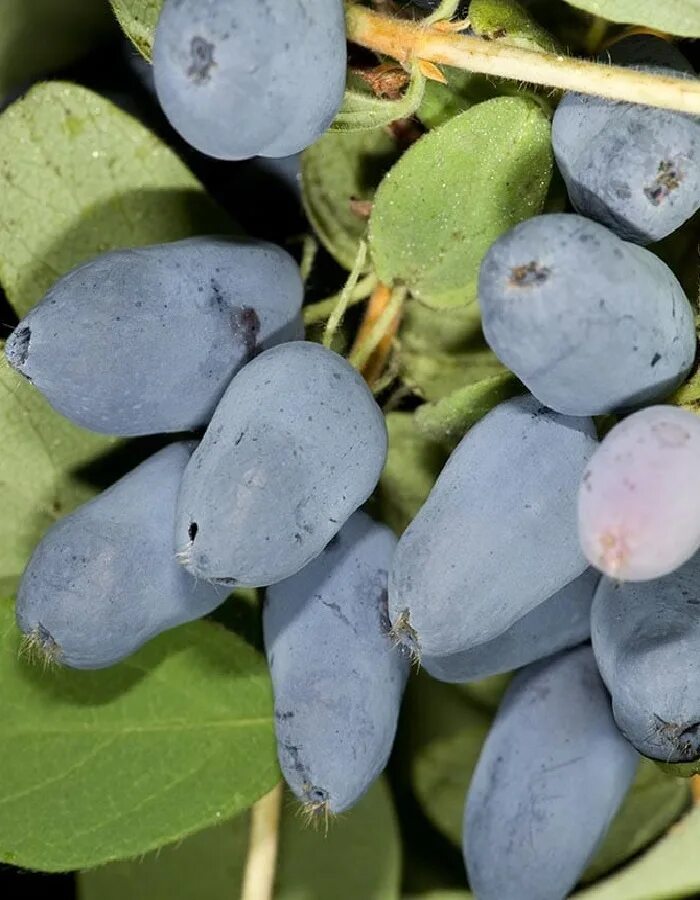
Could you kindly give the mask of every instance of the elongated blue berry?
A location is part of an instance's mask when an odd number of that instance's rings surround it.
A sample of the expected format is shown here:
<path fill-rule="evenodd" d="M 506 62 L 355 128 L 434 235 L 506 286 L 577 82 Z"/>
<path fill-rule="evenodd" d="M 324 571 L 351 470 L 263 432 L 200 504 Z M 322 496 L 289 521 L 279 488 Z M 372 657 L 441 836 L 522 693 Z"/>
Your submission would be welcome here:
<path fill-rule="evenodd" d="M 583 572 L 587 565 L 578 543 L 576 520 L 576 489 L 586 464 L 596 446 L 593 423 L 589 419 L 563 417 L 543 407 L 529 395 L 503 402 L 471 429 L 453 453 L 423 507 L 400 539 L 390 577 L 390 615 L 397 635 L 422 655 L 445 656 L 473 649 L 503 634 L 522 618 Z"/>
<path fill-rule="evenodd" d="M 407 656 L 392 641 L 387 611 L 387 578 L 396 539 L 392 532 L 360 512 L 354 514 L 321 555 L 296 575 L 268 589 L 264 612 L 265 644 L 273 682 L 279 759 L 284 776 L 297 797 L 313 812 L 339 813 L 353 805 L 385 768 L 392 747 L 403 690 L 410 665 Z"/>
<path fill-rule="evenodd" d="M 628 740 L 645 756 L 668 763 L 684 763 L 700 760 L 700 586 L 700 555 L 696 554 L 685 565 L 663 578 L 642 583 L 624 583 L 604 578 L 594 598 L 591 627 L 594 651 L 601 674 L 612 696 L 615 719 Z"/>
<path fill-rule="evenodd" d="M 517 621 L 503 634 L 472 649 L 448 656 L 421 656 L 421 665 L 430 675 L 442 681 L 453 683 L 464 683 L 511 671 L 590 639 L 590 619 L 593 596 L 601 576 L 595 569 L 589 569 Z"/>
<path fill-rule="evenodd" d="M 52 526 L 36 549 L 23 576 L 17 597 L 16 618 L 29 647 L 65 666 L 80 669 L 95 669 L 114 665 L 129 656 L 152 637 L 170 628 L 206 615 L 226 599 L 226 591 L 190 577 L 176 562 L 173 539 L 174 517 L 179 484 L 194 446 L 189 443 L 175 443 L 156 454 L 99 496 Z"/>
<path fill-rule="evenodd" d="M 611 713 L 609 697 L 599 676 L 590 646 L 586 645 L 528 667 L 517 676 L 506 693 L 483 748 L 469 789 L 464 818 L 464 854 L 471 887 L 478 900 L 565 900 L 600 845 L 635 776 L 640 757 L 618 731 Z"/>
<path fill-rule="evenodd" d="M 286 252 L 269 243 L 208 237 L 105 254 L 77 268 L 59 280 L 40 303 L 20 323 L 8 340 L 4 351 L 10 364 L 42 392 L 53 407 L 76 423 L 94 431 L 125 436 L 189 430 L 207 424 L 233 375 L 261 349 L 304 336 L 300 315 L 303 290 L 297 266 Z"/>
<path fill-rule="evenodd" d="M 239 372 L 230 385 L 184 475 L 177 517 L 176 537 L 181 561 L 197 577 L 263 587 L 295 574 L 319 554 L 357 508 L 366 501 L 376 485 L 386 457 L 387 437 L 383 416 L 365 382 L 343 357 L 316 344 L 295 341 L 263 353 Z"/>

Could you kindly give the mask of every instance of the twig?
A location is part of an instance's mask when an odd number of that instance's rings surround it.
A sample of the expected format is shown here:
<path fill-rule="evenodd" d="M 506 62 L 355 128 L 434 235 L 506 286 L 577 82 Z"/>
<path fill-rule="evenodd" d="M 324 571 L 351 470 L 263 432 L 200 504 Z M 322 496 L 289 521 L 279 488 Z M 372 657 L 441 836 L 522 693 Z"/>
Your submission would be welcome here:
<path fill-rule="evenodd" d="M 283 793 L 283 786 L 281 783 L 252 807 L 250 839 L 241 891 L 240 900 L 273 900 L 276 872 Z"/>
<path fill-rule="evenodd" d="M 349 0 L 346 6 L 347 33 L 350 41 L 408 65 L 414 60 L 424 60 L 473 72 L 588 94 L 700 115 L 700 80 L 655 74 L 548 53 L 521 49 L 498 41 L 486 41 L 481 38 L 452 33 L 434 26 L 428 28 L 420 21 L 412 22 L 376 13 Z"/>
<path fill-rule="evenodd" d="M 351 272 L 327 323 L 323 338 L 323 345 L 327 348 L 331 348 L 335 334 L 344 316 L 361 275 L 364 270 L 368 250 L 366 242 L 362 240 L 359 245 L 354 265 Z"/>
<path fill-rule="evenodd" d="M 349 357 L 350 363 L 361 372 L 369 384 L 380 374 L 385 364 L 400 322 L 402 308 L 407 292 L 403 286 L 392 290 L 381 283 L 373 294 L 366 316 Z"/>
<path fill-rule="evenodd" d="M 327 320 L 335 309 L 341 296 L 342 291 L 308 306 L 304 308 L 303 313 L 305 325 L 313 325 Z M 350 295 L 347 301 L 347 308 L 366 299 L 370 296 L 376 284 L 376 276 L 372 273 L 359 280 L 354 288 L 350 291 Z"/>
<path fill-rule="evenodd" d="M 349 358 L 352 363 L 358 366 L 368 384 L 372 386 L 383 372 L 392 349 L 393 343 L 400 321 L 400 312 L 394 315 L 377 339 L 374 336 L 374 331 L 392 300 L 392 289 L 380 282 L 375 288 L 366 309 L 364 317 L 356 336 Z M 369 344 L 374 341 L 373 350 Z"/>

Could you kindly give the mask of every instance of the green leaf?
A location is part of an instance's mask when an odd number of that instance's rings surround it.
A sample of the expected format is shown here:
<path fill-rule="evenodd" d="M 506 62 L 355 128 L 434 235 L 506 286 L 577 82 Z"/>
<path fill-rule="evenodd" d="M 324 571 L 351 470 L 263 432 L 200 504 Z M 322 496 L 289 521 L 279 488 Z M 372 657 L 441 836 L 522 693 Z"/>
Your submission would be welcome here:
<path fill-rule="evenodd" d="M 478 269 L 487 250 L 497 237 L 523 220 L 541 211 L 551 178 L 552 158 L 549 120 L 537 103 L 525 99 L 500 98 L 479 104 L 422 137 L 403 156 L 384 179 L 377 192 L 369 228 L 370 245 L 378 277 L 388 285 L 405 284 L 413 295 L 429 306 L 441 308 L 467 305 L 475 300 Z"/>
<path fill-rule="evenodd" d="M 271 688 L 264 659 L 242 640 L 215 623 L 199 622 L 176 629 L 154 640 L 123 664 L 97 673 L 34 668 L 18 656 L 19 637 L 10 600 L 0 602 L 0 758 L 0 861 L 43 871 L 73 870 L 144 853 L 239 813 L 267 791 L 279 780 L 273 732 Z"/>
<path fill-rule="evenodd" d="M 679 388 L 668 398 L 666 402 L 671 405 L 679 406 L 693 413 L 700 414 L 700 370 L 696 370 L 691 376 L 689 380 Z"/>
<path fill-rule="evenodd" d="M 427 440 L 417 431 L 413 414 L 402 412 L 392 412 L 387 415 L 386 420 L 389 438 L 389 446 L 387 460 L 379 482 L 374 500 L 377 516 L 389 525 L 397 534 L 401 534 L 412 520 L 425 501 L 446 459 L 446 453 L 441 446 Z"/>
<path fill-rule="evenodd" d="M 0 467 L 0 593 L 4 595 L 13 591 L 31 553 L 44 533 L 53 522 L 93 496 L 98 489 L 90 480 L 88 466 L 122 443 L 116 439 L 90 433 L 75 426 L 53 411 L 39 393 L 6 364 L 3 353 L 0 364 L 0 433 L 3 439 Z"/>
<path fill-rule="evenodd" d="M 549 32 L 536 22 L 525 8 L 516 0 L 471 0 L 469 8 L 469 19 L 474 32 L 482 38 L 495 41 L 533 51 L 542 51 L 560 54 L 563 50 Z"/>
<path fill-rule="evenodd" d="M 400 332 L 400 370 L 403 381 L 420 396 L 430 401 L 438 401 L 460 388 L 506 372 L 503 366 L 485 342 L 481 327 L 480 311 L 476 303 L 464 308 L 434 310 L 414 301 L 407 304 Z"/>
<path fill-rule="evenodd" d="M 293 807 L 286 810 L 281 834 L 280 857 L 275 900 L 359 900 L 399 900 L 401 878 L 401 848 L 399 831 L 390 794 L 386 785 L 381 780 L 354 808 L 331 823 L 327 836 L 301 825 Z"/>
<path fill-rule="evenodd" d="M 428 438 L 435 441 L 443 441 L 450 445 L 455 445 L 471 427 L 497 405 L 522 391 L 522 386 L 515 376 L 506 371 L 486 378 L 465 387 L 460 388 L 437 402 L 425 404 L 416 411 L 415 417 L 418 428 Z"/>
<path fill-rule="evenodd" d="M 574 895 L 582 900 L 673 900 L 696 897 L 700 894 L 700 855 L 697 850 L 700 839 L 700 808 L 695 808 L 642 856 L 620 871 L 601 882 Z"/>
<path fill-rule="evenodd" d="M 420 72 L 415 70 L 403 95 L 397 101 L 378 97 L 360 85 L 350 84 L 345 92 L 342 106 L 331 126 L 331 130 L 337 132 L 349 132 L 371 130 L 388 125 L 397 119 L 410 117 L 419 107 L 423 98 L 426 80 Z"/>
<path fill-rule="evenodd" d="M 115 15 L 125 33 L 131 40 L 144 57 L 150 61 L 152 57 L 153 40 L 156 26 L 164 0 L 110 0 Z"/>
<path fill-rule="evenodd" d="M 591 882 L 600 878 L 637 853 L 667 831 L 671 825 L 679 819 L 690 803 L 690 789 L 687 781 L 679 778 L 670 778 L 661 772 L 653 762 L 642 758 L 635 781 L 607 834 L 604 844 L 592 860 L 583 876 L 583 880 Z"/>
<path fill-rule="evenodd" d="M 70 63 L 89 50 L 109 33 L 112 20 L 107 0 L 2 0 L 2 25 L 0 29 L 0 104 L 8 92 L 21 86 L 41 75 Z"/>
<path fill-rule="evenodd" d="M 20 317 L 44 294 L 57 278 L 81 262 L 108 250 L 180 239 L 195 234 L 232 231 L 232 223 L 205 193 L 199 183 L 174 153 L 140 123 L 97 94 L 75 85 L 52 82 L 38 85 L 0 116 L 0 280 Z"/>
<path fill-rule="evenodd" d="M 418 724 L 411 731 L 411 775 L 414 792 L 428 818 L 452 843 L 461 846 L 462 825 L 466 793 L 483 744 L 490 727 L 492 717 L 486 710 L 469 702 L 456 686 L 443 684 L 422 675 L 411 682 L 407 693 L 405 717 Z"/>
<path fill-rule="evenodd" d="M 388 788 L 381 780 L 351 811 L 332 823 L 327 834 L 307 827 L 296 813 L 294 798 L 286 794 L 280 832 L 279 860 L 273 900 L 398 900 L 400 880 L 400 845 L 398 829 Z M 250 832 L 250 816 L 245 814 L 218 827 L 201 832 L 176 846 L 171 846 L 137 861 L 116 863 L 79 875 L 79 900 L 144 900 L 219 900 L 239 897 Z"/>
<path fill-rule="evenodd" d="M 481 708 L 490 714 L 494 715 L 512 678 L 512 672 L 488 677 L 478 681 L 456 685 L 457 690 L 467 699 L 470 704 Z"/>
<path fill-rule="evenodd" d="M 498 97 L 504 92 L 500 90 L 501 82 L 490 77 L 447 66 L 440 66 L 446 80 L 446 84 L 431 80 L 426 83 L 423 99 L 415 114 L 428 129 L 436 128 L 480 102 Z"/>
<path fill-rule="evenodd" d="M 318 237 L 332 256 L 348 271 L 352 268 L 357 255 L 359 243 L 367 229 L 367 220 L 352 211 L 351 200 L 372 200 L 378 184 L 400 155 L 400 149 L 391 134 L 383 129 L 371 131 L 348 133 L 329 132 L 303 153 L 301 168 L 303 199 L 307 215 Z"/>
<path fill-rule="evenodd" d="M 640 25 L 677 35 L 689 37 L 700 37 L 700 0 L 632 0 L 567 0 L 572 6 L 601 17 L 616 22 Z"/>

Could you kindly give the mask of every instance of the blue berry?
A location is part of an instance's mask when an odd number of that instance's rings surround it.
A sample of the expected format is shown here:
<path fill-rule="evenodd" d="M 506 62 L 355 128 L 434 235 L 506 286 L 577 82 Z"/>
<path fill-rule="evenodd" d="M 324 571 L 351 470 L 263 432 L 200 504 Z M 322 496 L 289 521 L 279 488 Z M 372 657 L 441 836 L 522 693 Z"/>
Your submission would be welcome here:
<path fill-rule="evenodd" d="M 637 104 L 610 101 L 589 95 L 570 93 L 564 96 L 554 116 L 552 135 L 555 156 L 574 207 L 581 213 L 606 225 L 624 239 L 644 244 L 660 240 L 675 231 L 700 208 L 700 118 L 669 110 L 652 108 Z M 673 74 L 688 78 L 695 77 L 685 57 L 665 40 L 647 35 L 625 39 L 610 52 L 612 62 L 666 75 Z"/>
<path fill-rule="evenodd" d="M 304 336 L 300 313 L 303 289 L 297 266 L 287 253 L 271 244 L 220 238 L 194 238 L 174 243 L 107 253 L 71 271 L 53 286 L 44 299 L 23 319 L 8 340 L 4 351 L 10 364 L 40 390 L 55 409 L 79 425 L 98 432 L 127 436 L 190 430 L 206 424 L 234 374 L 261 349 Z"/>
<path fill-rule="evenodd" d="M 223 398 L 202 441 L 185 472 L 178 509 L 176 537 L 182 563 L 197 577 L 263 587 L 295 574 L 319 554 L 357 508 L 367 500 L 376 485 L 386 457 L 387 437 L 383 416 L 365 382 L 344 358 L 314 343 L 295 342 L 276 347 L 260 355 L 237 374 Z"/>
<path fill-rule="evenodd" d="M 360 512 L 353 515 L 323 553 L 296 575 L 268 589 L 264 611 L 264 636 L 275 696 L 275 719 L 280 765 L 290 787 L 312 813 L 339 813 L 353 805 L 385 768 L 392 747 L 402 695 L 410 661 L 391 640 L 387 608 L 387 575 L 397 540 L 391 531 Z"/>
<path fill-rule="evenodd" d="M 601 843 L 634 778 L 640 758 L 618 732 L 611 713 L 609 698 L 598 674 L 590 647 L 585 646 L 537 663 L 520 672 L 507 691 L 485 743 L 469 789 L 464 818 L 464 854 L 471 887 L 478 900 L 561 900 L 568 896 Z"/>
<path fill-rule="evenodd" d="M 508 672 L 590 639 L 590 616 L 593 596 L 601 575 L 590 567 L 581 575 L 513 624 L 506 632 L 472 649 L 448 656 L 422 656 L 421 665 L 431 676 L 445 682 L 465 683 Z"/>
<path fill-rule="evenodd" d="M 342 102 L 346 75 L 346 47 L 343 0 L 311 0 L 271 3 L 266 0 L 165 0 L 157 27 L 154 46 L 154 70 L 157 93 L 166 116 L 188 143 L 210 156 L 231 160 L 260 156 L 280 157 L 293 154 L 314 143 L 328 128 Z"/>
<path fill-rule="evenodd" d="M 451 456 L 421 510 L 400 539 L 390 577 L 390 614 L 396 633 L 420 655 L 446 656 L 475 648 L 499 636 L 584 571 L 586 562 L 578 543 L 575 494 L 584 469 L 597 444 L 591 419 L 564 417 L 544 408 L 530 395 L 503 402 L 470 430 Z"/>
<path fill-rule="evenodd" d="M 612 696 L 615 719 L 626 738 L 645 756 L 668 763 L 694 762 L 700 759 L 700 581 L 700 554 L 696 554 L 689 562 L 669 575 L 654 581 L 621 583 L 607 578 L 603 579 L 594 599 L 591 626 L 593 647 L 600 672 Z"/>
<path fill-rule="evenodd" d="M 180 481 L 195 444 L 179 443 L 166 447 L 96 498 L 55 524 L 38 545 L 24 573 L 17 598 L 16 618 L 30 648 L 65 666 L 80 669 L 96 669 L 114 665 L 136 651 L 142 644 L 165 630 L 208 614 L 227 598 L 224 590 L 193 578 L 176 563 L 173 542 L 173 524 Z"/>
<path fill-rule="evenodd" d="M 643 404 L 668 394 L 681 383 L 694 361 L 696 342 L 693 311 L 677 279 L 665 263 L 643 248 L 624 242 L 606 228 L 578 215 L 553 214 L 535 217 L 519 225 L 494 243 L 483 261 L 478 284 L 485 337 L 500 360 L 515 373 L 541 402 L 565 415 L 594 415 Z"/>

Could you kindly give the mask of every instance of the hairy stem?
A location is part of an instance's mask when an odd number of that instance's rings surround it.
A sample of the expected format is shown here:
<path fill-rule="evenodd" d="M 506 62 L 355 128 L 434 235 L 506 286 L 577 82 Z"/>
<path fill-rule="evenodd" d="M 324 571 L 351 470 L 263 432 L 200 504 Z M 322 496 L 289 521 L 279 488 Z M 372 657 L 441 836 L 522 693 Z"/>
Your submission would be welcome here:
<path fill-rule="evenodd" d="M 653 74 L 549 53 L 525 50 L 496 41 L 489 41 L 444 30 L 437 26 L 426 26 L 420 19 L 416 22 L 379 14 L 354 2 L 346 2 L 347 36 L 354 43 L 408 64 L 417 59 L 450 66 L 473 72 L 594 95 L 613 100 L 627 101 L 700 115 L 700 80 Z"/>
<path fill-rule="evenodd" d="M 328 320 L 336 307 L 343 291 L 305 307 L 303 311 L 305 325 L 313 325 Z M 347 308 L 365 300 L 370 296 L 376 284 L 376 277 L 373 273 L 358 281 L 350 293 L 347 303 Z"/>
<path fill-rule="evenodd" d="M 279 834 L 283 795 L 283 786 L 281 783 L 252 807 L 250 839 L 240 898 L 244 900 L 273 900 L 277 861 Z"/>

